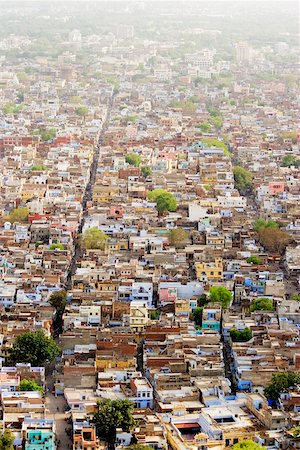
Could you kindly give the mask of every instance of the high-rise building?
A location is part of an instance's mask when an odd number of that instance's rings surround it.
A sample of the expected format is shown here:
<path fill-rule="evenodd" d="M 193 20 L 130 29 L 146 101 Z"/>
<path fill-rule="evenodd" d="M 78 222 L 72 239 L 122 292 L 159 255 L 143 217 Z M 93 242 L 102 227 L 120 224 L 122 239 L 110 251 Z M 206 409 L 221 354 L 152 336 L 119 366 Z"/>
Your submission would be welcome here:
<path fill-rule="evenodd" d="M 248 44 L 247 42 L 238 42 L 235 46 L 235 51 L 236 61 L 239 63 L 246 63 L 250 61 L 251 57 L 251 48 Z"/>

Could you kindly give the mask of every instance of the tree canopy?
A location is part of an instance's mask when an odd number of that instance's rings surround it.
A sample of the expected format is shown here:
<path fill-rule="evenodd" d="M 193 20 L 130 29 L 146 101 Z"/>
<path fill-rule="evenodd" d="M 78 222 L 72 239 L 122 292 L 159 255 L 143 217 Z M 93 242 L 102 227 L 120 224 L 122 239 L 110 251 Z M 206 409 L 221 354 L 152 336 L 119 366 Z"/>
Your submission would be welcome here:
<path fill-rule="evenodd" d="M 263 261 L 262 260 L 261 258 L 255 255 L 250 256 L 252 257 L 247 258 L 247 263 L 257 265 L 261 265 Z"/>
<path fill-rule="evenodd" d="M 46 129 L 41 129 L 36 131 L 35 134 L 39 135 L 41 137 L 42 141 L 46 142 L 51 140 L 55 138 L 56 136 L 56 129 L 52 128 L 51 129 L 45 130 Z"/>
<path fill-rule="evenodd" d="M 83 248 L 88 249 L 97 249 L 104 250 L 106 241 L 107 241 L 108 237 L 104 232 L 96 228 L 88 228 L 81 236 L 80 241 Z"/>
<path fill-rule="evenodd" d="M 199 126 L 200 130 L 204 133 L 208 133 L 211 129 L 211 125 L 207 122 L 203 122 L 199 124 Z"/>
<path fill-rule="evenodd" d="M 177 248 L 184 247 L 187 241 L 188 237 L 188 235 L 186 231 L 182 228 L 175 228 L 169 232 L 169 241 L 171 245 L 176 247 Z"/>
<path fill-rule="evenodd" d="M 43 171 L 47 170 L 47 166 L 43 165 L 35 165 L 31 167 L 31 171 Z"/>
<path fill-rule="evenodd" d="M 233 342 L 247 342 L 252 338 L 252 334 L 251 330 L 247 327 L 245 329 L 241 331 L 236 329 L 237 328 L 232 328 L 230 331 L 230 336 Z"/>
<path fill-rule="evenodd" d="M 201 307 L 197 306 L 194 310 L 192 314 L 192 317 L 196 325 L 201 326 L 202 324 L 202 319 L 203 307 Z"/>
<path fill-rule="evenodd" d="M 114 448 L 116 437 L 116 429 L 120 427 L 123 431 L 128 432 L 132 430 L 136 424 L 132 414 L 134 408 L 134 404 L 128 400 L 118 400 L 102 399 L 97 402 L 96 410 L 92 415 L 91 421 L 96 427 L 97 436 L 105 440 L 110 448 Z"/>
<path fill-rule="evenodd" d="M 5 429 L 3 433 L 4 434 L 0 434 L 0 450 L 14 450 L 13 444 L 15 439 L 15 438 L 13 434 L 9 429 Z"/>
<path fill-rule="evenodd" d="M 26 207 L 20 207 L 12 210 L 9 214 L 8 219 L 11 223 L 20 222 L 27 222 L 29 213 L 29 209 Z"/>
<path fill-rule="evenodd" d="M 51 295 L 49 301 L 49 302 L 56 310 L 59 313 L 63 312 L 66 305 L 66 298 L 67 294 L 65 290 L 62 290 L 58 291 L 54 291 Z"/>
<path fill-rule="evenodd" d="M 50 245 L 50 250 L 54 250 L 58 249 L 59 250 L 64 250 L 64 245 L 60 243 L 54 243 Z"/>
<path fill-rule="evenodd" d="M 235 444 L 230 448 L 233 450 L 266 450 L 266 448 L 261 446 L 253 441 L 251 440 L 244 440 L 246 441 L 242 441 Z"/>
<path fill-rule="evenodd" d="M 252 186 L 252 174 L 247 170 L 240 166 L 234 166 L 233 171 L 235 187 L 241 194 L 245 194 Z"/>
<path fill-rule="evenodd" d="M 139 167 L 141 163 L 141 157 L 138 155 L 134 153 L 126 155 L 125 160 L 128 164 L 133 165 L 135 167 Z"/>
<path fill-rule="evenodd" d="M 19 387 L 19 391 L 37 391 L 43 394 L 43 390 L 42 386 L 41 386 L 33 380 L 31 380 L 23 379 L 20 383 Z"/>
<path fill-rule="evenodd" d="M 230 304 L 232 298 L 232 294 L 231 293 L 228 289 L 223 286 L 212 286 L 209 291 L 209 301 L 212 302 L 219 302 L 221 303 L 223 308 L 227 308 Z"/>
<path fill-rule="evenodd" d="M 285 167 L 289 167 L 293 166 L 296 168 L 298 168 L 300 165 L 300 159 L 299 159 L 293 155 L 285 155 L 282 160 L 282 166 Z"/>
<path fill-rule="evenodd" d="M 154 189 L 148 193 L 148 199 L 155 202 L 156 203 L 156 207 L 159 214 L 163 214 L 164 212 L 169 211 L 171 212 L 176 211 L 177 207 L 177 203 L 176 199 L 172 194 L 167 191 L 163 189 Z"/>
<path fill-rule="evenodd" d="M 87 115 L 89 113 L 89 109 L 87 107 L 83 106 L 80 106 L 75 109 L 75 114 L 82 117 Z"/>
<path fill-rule="evenodd" d="M 142 174 L 144 178 L 146 178 L 152 175 L 152 171 L 150 167 L 146 166 L 143 166 L 141 169 Z"/>
<path fill-rule="evenodd" d="M 300 294 L 295 293 L 291 296 L 291 300 L 298 301 L 300 301 Z"/>
<path fill-rule="evenodd" d="M 289 392 L 291 388 L 300 384 L 300 374 L 290 371 L 285 372 L 277 372 L 273 373 L 270 384 L 266 386 L 264 393 L 267 398 L 274 401 L 277 401 L 281 393 Z"/>
<path fill-rule="evenodd" d="M 34 332 L 26 332 L 20 335 L 16 338 L 12 348 L 10 350 L 10 358 L 13 363 L 30 363 L 34 367 L 43 366 L 46 362 L 51 361 L 60 354 L 60 349 L 52 338 L 46 336 L 43 330 L 38 330 Z"/>
<path fill-rule="evenodd" d="M 251 312 L 256 311 L 273 311 L 274 309 L 273 302 L 269 298 L 263 297 L 253 300 L 253 301 L 250 307 L 250 310 Z"/>
<path fill-rule="evenodd" d="M 266 220 L 262 218 L 260 218 L 256 220 L 253 225 L 254 230 L 258 232 L 261 228 L 270 228 L 274 229 L 275 228 L 279 228 L 279 224 L 276 221 L 272 220 Z"/>

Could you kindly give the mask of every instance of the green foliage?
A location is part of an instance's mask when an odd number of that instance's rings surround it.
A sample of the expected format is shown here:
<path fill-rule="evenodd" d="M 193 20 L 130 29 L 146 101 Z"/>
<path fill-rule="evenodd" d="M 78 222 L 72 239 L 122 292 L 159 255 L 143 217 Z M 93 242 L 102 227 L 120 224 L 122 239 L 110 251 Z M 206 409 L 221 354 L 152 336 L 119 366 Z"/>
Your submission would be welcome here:
<path fill-rule="evenodd" d="M 250 263 L 256 265 L 261 265 L 262 263 L 262 259 L 255 255 L 252 256 L 246 259 L 247 263 Z"/>
<path fill-rule="evenodd" d="M 125 158 L 126 163 L 127 163 L 134 166 L 135 167 L 139 167 L 142 161 L 140 156 L 136 154 L 127 154 Z"/>
<path fill-rule="evenodd" d="M 37 383 L 33 380 L 31 380 L 23 379 L 20 383 L 18 391 L 37 391 L 41 393 L 42 394 L 44 393 L 43 388 Z"/>
<path fill-rule="evenodd" d="M 196 325 L 201 326 L 202 324 L 202 319 L 203 307 L 196 307 L 193 312 L 192 315 L 194 321 Z"/>
<path fill-rule="evenodd" d="M 132 430 L 136 424 L 132 414 L 134 408 L 134 404 L 128 400 L 118 400 L 102 399 L 97 402 L 96 411 L 92 415 L 91 421 L 96 427 L 97 436 L 106 441 L 110 447 L 113 447 L 116 439 L 116 429 L 120 427 L 123 431 L 128 432 Z"/>
<path fill-rule="evenodd" d="M 291 300 L 298 301 L 300 301 L 300 294 L 295 293 L 295 295 L 294 293 L 291 297 Z"/>
<path fill-rule="evenodd" d="M 28 221 L 29 209 L 26 207 L 18 207 L 20 208 L 16 208 L 9 213 L 8 219 L 11 223 L 20 222 L 26 222 Z"/>
<path fill-rule="evenodd" d="M 96 228 L 89 228 L 82 234 L 80 239 L 81 245 L 84 249 L 95 249 L 104 250 L 106 241 L 107 241 L 108 237 L 104 232 Z"/>
<path fill-rule="evenodd" d="M 213 302 L 217 302 L 221 303 L 223 308 L 228 308 L 232 299 L 232 294 L 228 289 L 223 286 L 212 286 L 209 291 L 209 301 L 215 303 Z"/>
<path fill-rule="evenodd" d="M 82 100 L 80 96 L 71 96 L 69 99 L 69 103 L 74 104 L 81 104 L 82 102 Z"/>
<path fill-rule="evenodd" d="M 42 129 L 38 130 L 33 134 L 35 134 L 39 135 L 41 137 L 42 141 L 46 142 L 52 140 L 56 137 L 56 129 L 52 128 L 47 130 Z"/>
<path fill-rule="evenodd" d="M 171 245 L 177 247 L 175 248 L 180 248 L 185 246 L 186 242 L 187 242 L 188 236 L 187 232 L 182 228 L 174 228 L 176 229 L 172 229 L 169 233 L 169 241 Z"/>
<path fill-rule="evenodd" d="M 205 137 L 207 138 L 201 138 L 202 143 L 207 144 L 207 145 L 210 149 L 210 147 L 220 148 L 224 149 L 224 154 L 227 156 L 231 156 L 231 154 L 229 150 L 228 151 L 228 146 L 225 144 L 226 143 L 215 138 L 209 137 Z"/>
<path fill-rule="evenodd" d="M 13 444 L 15 439 L 15 438 L 13 434 L 9 429 L 5 429 L 3 435 L 1 432 L 0 437 L 0 450 L 14 450 Z"/>
<path fill-rule="evenodd" d="M 144 444 L 140 444 L 136 443 L 138 444 L 132 444 L 125 448 L 128 450 L 153 450 L 153 447 L 149 445 Z"/>
<path fill-rule="evenodd" d="M 275 221 L 271 220 L 267 220 L 260 218 L 256 220 L 253 225 L 254 230 L 258 232 L 261 228 L 272 228 L 272 229 L 280 227 L 279 226 L 279 224 Z"/>
<path fill-rule="evenodd" d="M 280 394 L 284 393 L 289 392 L 291 388 L 300 384 L 300 374 L 290 371 L 285 372 L 279 372 L 273 373 L 272 378 L 270 384 L 266 386 L 264 393 L 267 398 L 274 401 L 277 401 L 280 395 Z"/>
<path fill-rule="evenodd" d="M 246 327 L 243 331 L 240 331 L 234 328 L 233 327 L 230 331 L 230 336 L 233 342 L 248 342 L 252 337 L 252 333 L 250 329 Z"/>
<path fill-rule="evenodd" d="M 75 109 L 75 114 L 81 117 L 85 116 L 89 113 L 89 109 L 87 107 L 83 106 L 80 106 Z"/>
<path fill-rule="evenodd" d="M 210 115 L 210 120 L 216 129 L 220 130 L 223 124 L 223 118 L 221 113 L 216 108 L 212 107 L 208 107 L 207 109 Z"/>
<path fill-rule="evenodd" d="M 151 320 L 158 320 L 160 316 L 160 314 L 159 310 L 153 310 L 150 312 L 150 316 Z"/>
<path fill-rule="evenodd" d="M 61 313 L 64 311 L 66 304 L 66 298 L 67 294 L 65 290 L 62 290 L 58 291 L 54 291 L 51 295 L 49 301 L 50 305 L 56 309 L 57 313 Z"/>
<path fill-rule="evenodd" d="M 18 336 L 15 341 L 12 348 L 9 350 L 11 361 L 14 363 L 30 363 L 34 367 L 43 366 L 46 362 L 51 361 L 60 354 L 60 349 L 52 338 L 46 336 L 43 330 L 38 330 L 34 332 L 26 332 Z"/>
<path fill-rule="evenodd" d="M 150 167 L 146 166 L 143 166 L 141 169 L 142 174 L 144 178 L 146 178 L 152 175 L 152 171 Z"/>
<path fill-rule="evenodd" d="M 163 189 L 154 189 L 148 193 L 148 200 L 156 202 L 156 207 L 159 214 L 163 214 L 167 211 L 173 212 L 176 211 L 177 207 L 177 203 L 176 199 L 172 194 L 167 191 Z"/>
<path fill-rule="evenodd" d="M 47 166 L 43 165 L 35 165 L 31 167 L 31 171 L 43 171 L 47 170 Z"/>
<path fill-rule="evenodd" d="M 235 188 L 242 194 L 246 193 L 247 191 L 248 190 L 252 188 L 252 180 L 253 178 L 251 173 L 247 170 L 240 166 L 235 166 L 233 169 Z"/>
<path fill-rule="evenodd" d="M 211 125 L 207 122 L 201 122 L 199 126 L 202 132 L 204 133 L 208 133 L 211 129 Z"/>
<path fill-rule="evenodd" d="M 266 447 L 263 447 L 251 440 L 246 440 L 235 444 L 230 448 L 233 450 L 266 450 Z"/>
<path fill-rule="evenodd" d="M 299 159 L 293 155 L 285 155 L 282 160 L 282 166 L 285 167 L 289 167 L 293 166 L 296 168 L 298 168 L 300 165 L 300 159 Z"/>
<path fill-rule="evenodd" d="M 202 294 L 198 299 L 197 303 L 198 307 L 202 307 L 206 305 L 208 302 L 207 296 L 206 294 Z"/>
<path fill-rule="evenodd" d="M 55 243 L 50 245 L 50 250 L 56 250 L 56 249 L 60 250 L 64 250 L 64 245 L 60 243 Z"/>
<path fill-rule="evenodd" d="M 256 311 L 274 311 L 273 301 L 268 298 L 263 297 L 258 299 L 253 300 L 252 305 L 251 303 L 250 310 L 251 312 Z"/>
<path fill-rule="evenodd" d="M 3 112 L 5 115 L 10 114 L 15 114 L 19 113 L 22 109 L 22 105 L 16 105 L 12 103 L 8 103 L 4 105 L 2 109 L 3 109 Z"/>
<path fill-rule="evenodd" d="M 297 427 L 290 429 L 290 431 L 293 436 L 293 437 L 298 438 L 300 437 L 300 426 L 297 426 Z"/>
<path fill-rule="evenodd" d="M 279 139 L 282 144 L 285 140 L 291 140 L 293 144 L 296 144 L 297 142 L 297 131 L 291 131 L 287 132 L 283 132 L 280 136 L 280 139 Z"/>
<path fill-rule="evenodd" d="M 185 110 L 192 111 L 190 112 L 195 112 L 197 108 L 197 104 L 192 101 L 189 99 L 190 100 L 180 101 L 174 100 L 170 103 L 169 107 L 174 108 L 179 108 Z"/>

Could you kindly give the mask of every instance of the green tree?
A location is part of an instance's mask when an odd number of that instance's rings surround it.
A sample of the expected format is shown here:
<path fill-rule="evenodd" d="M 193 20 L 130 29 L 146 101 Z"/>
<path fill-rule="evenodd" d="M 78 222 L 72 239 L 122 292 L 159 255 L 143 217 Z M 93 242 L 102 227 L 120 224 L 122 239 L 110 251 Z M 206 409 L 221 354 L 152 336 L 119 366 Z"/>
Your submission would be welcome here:
<path fill-rule="evenodd" d="M 284 141 L 285 140 L 291 140 L 293 144 L 296 144 L 297 142 L 297 131 L 286 131 L 288 132 L 283 132 L 280 136 L 279 140 L 282 144 Z"/>
<path fill-rule="evenodd" d="M 293 155 L 285 155 L 282 160 L 282 166 L 285 167 L 289 167 L 293 166 L 297 168 L 300 166 L 300 159 L 297 158 Z"/>
<path fill-rule="evenodd" d="M 232 293 L 228 289 L 223 286 L 212 286 L 209 291 L 209 301 L 215 303 L 213 302 L 217 302 L 221 303 L 223 308 L 228 308 L 232 299 Z"/>
<path fill-rule="evenodd" d="M 43 165 L 35 165 L 31 167 L 31 171 L 43 171 L 47 170 L 47 166 Z"/>
<path fill-rule="evenodd" d="M 62 313 L 64 310 L 66 305 L 67 299 L 67 294 L 65 290 L 61 290 L 59 291 L 54 291 L 51 295 L 49 299 L 49 303 L 52 304 L 50 305 L 56 309 L 57 313 Z"/>
<path fill-rule="evenodd" d="M 81 246 L 85 249 L 95 249 L 104 250 L 106 241 L 107 241 L 108 237 L 104 232 L 96 228 L 89 228 L 82 234 L 80 238 Z"/>
<path fill-rule="evenodd" d="M 58 249 L 59 250 L 64 250 L 64 245 L 60 243 L 54 243 L 50 245 L 50 250 L 54 250 Z"/>
<path fill-rule="evenodd" d="M 38 330 L 34 332 L 26 332 L 20 335 L 16 338 L 12 348 L 9 350 L 10 358 L 13 363 L 30 363 L 34 367 L 43 366 L 46 362 L 51 361 L 60 354 L 60 349 L 52 338 L 46 336 L 43 330 Z"/>
<path fill-rule="evenodd" d="M 202 132 L 204 133 L 208 133 L 211 129 L 211 125 L 207 122 L 201 122 L 199 126 Z"/>
<path fill-rule="evenodd" d="M 41 386 L 33 380 L 31 380 L 23 379 L 20 383 L 18 391 L 37 391 L 41 393 L 42 395 L 44 392 L 42 386 Z"/>
<path fill-rule="evenodd" d="M 125 158 L 126 163 L 127 163 L 136 167 L 139 167 L 141 163 L 141 157 L 139 155 L 135 154 L 127 154 Z"/>
<path fill-rule="evenodd" d="M 142 174 L 145 179 L 150 176 L 152 175 L 152 171 L 150 167 L 146 166 L 143 166 L 141 169 Z"/>
<path fill-rule="evenodd" d="M 257 232 L 262 228 L 270 228 L 274 229 L 275 228 L 279 228 L 279 224 L 275 221 L 271 220 L 267 220 L 260 218 L 256 220 L 253 225 L 254 230 Z"/>
<path fill-rule="evenodd" d="M 140 444 L 136 443 L 138 444 L 132 444 L 125 448 L 128 450 L 153 450 L 153 447 L 149 445 L 144 444 Z"/>
<path fill-rule="evenodd" d="M 207 296 L 206 294 L 202 294 L 198 299 L 197 303 L 198 307 L 204 307 L 208 302 Z"/>
<path fill-rule="evenodd" d="M 298 427 L 295 427 L 291 429 L 290 430 L 290 431 L 293 436 L 293 437 L 298 438 L 300 437 L 300 426 L 296 426 Z"/>
<path fill-rule="evenodd" d="M 192 317 L 196 325 L 201 326 L 202 324 L 202 319 L 203 307 L 196 307 L 193 312 L 192 315 Z"/>
<path fill-rule="evenodd" d="M 280 394 L 284 393 L 289 392 L 291 388 L 300 384 L 300 374 L 290 371 L 280 372 L 273 373 L 270 384 L 266 386 L 264 393 L 267 398 L 274 401 L 277 401 L 280 395 Z"/>
<path fill-rule="evenodd" d="M 241 194 L 245 194 L 248 190 L 252 188 L 252 174 L 247 170 L 240 166 L 234 166 L 233 171 L 235 187 Z"/>
<path fill-rule="evenodd" d="M 247 258 L 247 263 L 250 263 L 256 265 L 261 265 L 262 263 L 262 262 L 261 258 L 255 255 L 250 256 L 252 257 Z"/>
<path fill-rule="evenodd" d="M 9 213 L 8 219 L 11 223 L 20 222 L 26 222 L 28 221 L 29 209 L 26 207 L 18 207 L 20 208 L 16 208 Z"/>
<path fill-rule="evenodd" d="M 91 421 L 96 427 L 97 436 L 103 439 L 107 442 L 109 448 L 113 449 L 115 445 L 116 433 L 117 428 L 121 428 L 123 431 L 128 432 L 132 430 L 136 424 L 132 414 L 133 414 L 134 404 L 127 399 L 121 400 L 102 399 L 97 402 L 96 410 L 92 415 Z"/>
<path fill-rule="evenodd" d="M 81 117 L 82 117 L 86 116 L 89 112 L 89 109 L 87 107 L 83 106 L 80 106 L 75 109 L 75 114 Z"/>
<path fill-rule="evenodd" d="M 246 440 L 235 444 L 230 448 L 233 450 L 266 450 L 266 448 L 261 446 L 253 441 L 251 440 Z"/>
<path fill-rule="evenodd" d="M 3 434 L 0 434 L 0 450 L 14 450 L 13 444 L 15 439 L 14 435 L 13 434 L 9 429 L 5 429 Z"/>
<path fill-rule="evenodd" d="M 294 293 L 291 297 L 291 300 L 298 301 L 300 301 L 300 294 L 295 293 L 295 295 Z"/>
<path fill-rule="evenodd" d="M 253 300 L 251 304 L 250 309 L 251 312 L 256 311 L 273 311 L 274 309 L 273 302 L 269 298 L 263 297 L 261 298 L 260 298 Z"/>
<path fill-rule="evenodd" d="M 148 200 L 156 202 L 156 206 L 157 210 L 160 215 L 166 212 L 166 211 L 170 211 L 171 212 L 176 211 L 177 207 L 177 203 L 176 199 L 172 194 L 167 191 L 163 189 L 153 189 L 155 190 L 149 192 L 148 195 Z"/>
<path fill-rule="evenodd" d="M 252 337 L 252 333 L 251 331 L 247 326 L 244 330 L 240 331 L 235 328 L 232 328 L 230 331 L 230 336 L 233 342 L 248 342 Z"/>
<path fill-rule="evenodd" d="M 160 311 L 158 310 L 153 310 L 150 312 L 150 316 L 151 320 L 158 320 L 160 316 Z"/>
<path fill-rule="evenodd" d="M 56 129 L 52 128 L 47 130 L 45 129 L 41 129 L 36 131 L 34 134 L 36 134 L 40 136 L 43 142 L 46 142 L 52 140 L 56 137 Z"/>
<path fill-rule="evenodd" d="M 187 242 L 188 236 L 187 232 L 182 228 L 175 228 L 169 232 L 169 241 L 171 245 L 177 247 L 175 248 L 180 248 L 185 246 L 186 242 Z"/>
<path fill-rule="evenodd" d="M 22 105 L 16 105 L 12 103 L 8 103 L 4 105 L 3 108 L 2 108 L 5 115 L 10 114 L 15 114 L 19 113 L 22 109 Z"/>

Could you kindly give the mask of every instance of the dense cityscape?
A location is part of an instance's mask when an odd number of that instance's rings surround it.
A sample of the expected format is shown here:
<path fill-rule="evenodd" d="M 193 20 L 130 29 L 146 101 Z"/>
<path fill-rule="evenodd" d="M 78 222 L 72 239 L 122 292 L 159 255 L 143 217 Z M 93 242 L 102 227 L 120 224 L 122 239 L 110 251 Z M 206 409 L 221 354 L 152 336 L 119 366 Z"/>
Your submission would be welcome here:
<path fill-rule="evenodd" d="M 300 253 L 299 6 L 297 1 L 87 1 L 13 1 L 1 2 L 0 15 L 0 413 L 0 450 L 226 450 L 267 450 L 300 448 Z"/>

